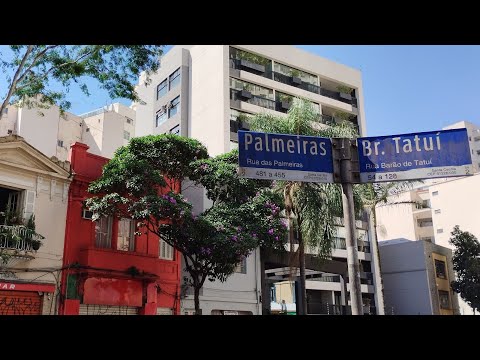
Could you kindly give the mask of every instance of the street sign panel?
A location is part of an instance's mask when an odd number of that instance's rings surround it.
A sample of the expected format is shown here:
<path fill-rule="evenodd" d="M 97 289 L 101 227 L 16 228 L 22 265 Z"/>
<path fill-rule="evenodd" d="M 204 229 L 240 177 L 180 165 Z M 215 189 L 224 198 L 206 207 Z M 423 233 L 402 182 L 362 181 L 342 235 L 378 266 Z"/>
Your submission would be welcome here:
<path fill-rule="evenodd" d="M 453 129 L 440 131 L 373 137 L 357 138 L 359 156 L 360 176 L 361 182 L 378 182 L 446 177 L 472 175 L 472 163 L 467 133 L 466 129 Z"/>
<path fill-rule="evenodd" d="M 283 180 L 309 182 L 333 182 L 333 171 L 332 148 L 330 139 L 310 136 L 263 133 L 247 131 L 238 131 L 239 153 L 239 174 L 244 177 L 249 178 L 271 180 Z"/>

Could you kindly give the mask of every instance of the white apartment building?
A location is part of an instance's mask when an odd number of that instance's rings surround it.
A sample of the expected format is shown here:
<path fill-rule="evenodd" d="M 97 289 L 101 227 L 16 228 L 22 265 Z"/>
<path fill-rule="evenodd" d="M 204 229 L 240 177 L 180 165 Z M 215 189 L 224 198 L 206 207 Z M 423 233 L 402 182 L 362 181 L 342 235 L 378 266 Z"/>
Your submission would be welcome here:
<path fill-rule="evenodd" d="M 480 224 L 478 220 L 478 211 L 476 205 L 480 199 L 480 175 L 479 171 L 480 155 L 480 127 L 465 121 L 461 121 L 443 128 L 443 129 L 466 128 L 467 130 L 475 175 L 471 176 L 451 178 L 431 179 L 411 190 L 390 198 L 392 202 L 405 202 L 402 204 L 377 207 L 377 228 L 378 238 L 380 242 L 388 240 L 422 240 L 454 250 L 449 241 L 451 234 L 455 225 L 459 225 L 461 230 L 470 232 L 480 239 Z M 473 310 L 459 297 L 460 314 L 473 314 Z"/>
<path fill-rule="evenodd" d="M 145 76 L 141 76 L 137 88 L 142 102 L 135 104 L 137 115 L 135 129 L 136 137 L 150 134 L 173 133 L 197 139 L 206 146 L 212 157 L 229 151 L 236 146 L 238 129 L 244 128 L 246 124 L 236 118 L 242 114 L 270 113 L 282 116 L 287 112 L 293 97 L 303 97 L 312 102 L 325 122 L 332 121 L 348 114 L 350 119 L 358 128 L 361 135 L 366 135 L 362 82 L 360 71 L 328 60 L 291 46 L 275 45 L 177 45 L 162 57 L 160 70 L 151 77 L 151 84 L 147 86 Z M 255 251 L 225 283 L 206 281 L 200 303 L 204 314 L 216 314 L 234 311 L 247 314 L 259 314 L 270 306 L 261 293 L 262 274 L 259 251 Z M 331 282 L 309 280 L 306 288 L 320 294 L 317 298 L 328 298 L 331 304 L 338 300 L 337 289 L 332 288 Z M 198 212 L 210 206 L 205 194 L 188 191 L 187 197 L 194 203 Z M 362 287 L 365 299 L 374 306 L 375 280 L 368 280 Z M 375 271 L 370 254 L 363 250 L 358 256 L 364 262 L 365 272 Z M 339 233 L 338 249 L 334 254 L 335 259 L 346 264 L 346 251 Z M 194 306 L 191 294 L 182 299 L 182 313 L 190 313 Z M 375 279 L 370 272 L 364 279 Z"/>
<path fill-rule="evenodd" d="M 115 103 L 105 107 L 79 115 L 82 118 L 84 123 L 82 135 L 82 142 L 89 146 L 89 152 L 98 155 L 109 158 L 113 157 L 116 150 L 120 147 L 128 144 L 129 140 L 135 135 L 135 121 L 136 115 L 135 110 L 120 103 Z"/>
<path fill-rule="evenodd" d="M 472 164 L 475 172 L 480 172 L 480 128 L 479 126 L 467 121 L 461 121 L 456 123 L 449 125 L 443 128 L 444 130 L 449 129 L 462 128 L 466 128 L 468 136 L 471 153 L 472 159 Z"/>
<path fill-rule="evenodd" d="M 52 106 L 48 109 L 8 106 L 0 118 L 0 136 L 6 136 L 11 134 L 21 136 L 31 145 L 48 157 L 54 156 L 61 161 L 67 161 L 70 145 L 78 141 L 87 144 L 90 148 L 90 152 L 104 157 L 111 158 L 118 147 L 125 145 L 134 134 L 135 111 L 121 103 L 116 103 L 79 116 L 68 112 L 61 114 L 58 106 Z"/>

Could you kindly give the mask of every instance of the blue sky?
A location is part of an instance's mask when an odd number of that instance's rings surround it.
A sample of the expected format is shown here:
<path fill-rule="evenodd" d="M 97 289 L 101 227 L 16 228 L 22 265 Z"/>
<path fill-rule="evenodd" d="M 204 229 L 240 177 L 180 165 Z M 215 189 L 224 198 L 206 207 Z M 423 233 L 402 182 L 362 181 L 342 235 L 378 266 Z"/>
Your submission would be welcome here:
<path fill-rule="evenodd" d="M 358 45 L 352 46 L 299 45 L 298 47 L 321 56 L 361 70 L 363 82 L 367 131 L 369 136 L 407 133 L 411 132 L 437 130 L 448 124 L 462 120 L 466 120 L 480 125 L 480 113 L 478 108 L 480 101 L 480 93 L 476 86 L 480 81 L 480 46 L 362 46 Z M 95 109 L 111 102 L 120 101 L 129 105 L 128 101 L 117 99 L 112 101 L 106 93 L 91 83 L 91 97 L 86 97 L 78 89 L 72 88 L 68 96 L 72 104 L 71 112 L 78 114 Z M 4 93 L 5 83 L 0 80 L 0 91 Z"/>

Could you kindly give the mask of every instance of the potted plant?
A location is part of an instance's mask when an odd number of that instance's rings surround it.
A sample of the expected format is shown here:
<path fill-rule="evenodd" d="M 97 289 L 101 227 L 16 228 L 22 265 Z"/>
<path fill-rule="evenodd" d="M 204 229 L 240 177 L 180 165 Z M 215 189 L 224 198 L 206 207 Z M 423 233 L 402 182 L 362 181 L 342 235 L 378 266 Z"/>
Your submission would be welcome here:
<path fill-rule="evenodd" d="M 351 120 L 352 115 L 346 112 L 340 111 L 338 111 L 334 113 L 334 116 L 333 116 L 336 122 L 348 121 L 352 121 Z"/>
<path fill-rule="evenodd" d="M 290 69 L 289 72 L 291 77 L 291 81 L 293 85 L 301 85 L 302 83 L 302 81 L 300 77 L 300 71 L 296 69 Z"/>
<path fill-rule="evenodd" d="M 39 239 L 44 239 L 44 237 L 36 232 L 35 216 L 32 214 L 28 220 L 26 226 L 25 239 L 31 246 L 34 251 L 38 250 L 42 244 L 41 240 Z"/>
<path fill-rule="evenodd" d="M 268 62 L 268 60 L 264 58 L 241 50 L 237 50 L 237 55 L 240 60 L 240 66 L 262 73 L 265 72 L 265 66 Z"/>
<path fill-rule="evenodd" d="M 240 114 L 237 118 L 238 126 L 238 130 L 249 130 L 250 128 L 248 121 L 248 116 L 244 114 Z"/>
<path fill-rule="evenodd" d="M 252 98 L 252 93 L 250 92 L 254 89 L 253 88 L 251 84 L 243 84 L 243 88 L 238 94 L 239 97 L 247 100 Z"/>
<path fill-rule="evenodd" d="M 280 105 L 281 109 L 286 110 L 290 109 L 293 98 L 294 97 L 285 94 L 279 93 L 278 96 L 279 102 L 280 100 Z"/>
<path fill-rule="evenodd" d="M 353 89 L 345 85 L 340 85 L 336 87 L 339 92 L 339 96 L 344 99 L 352 101 L 352 97 L 351 93 Z"/>

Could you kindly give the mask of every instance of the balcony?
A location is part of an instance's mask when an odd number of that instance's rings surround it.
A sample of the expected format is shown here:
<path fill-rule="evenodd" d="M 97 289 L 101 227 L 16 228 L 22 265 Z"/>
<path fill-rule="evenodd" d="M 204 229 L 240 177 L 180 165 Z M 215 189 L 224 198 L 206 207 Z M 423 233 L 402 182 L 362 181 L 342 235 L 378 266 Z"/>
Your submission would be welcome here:
<path fill-rule="evenodd" d="M 44 237 L 36 233 L 32 230 L 20 225 L 0 225 L 0 249 L 8 251 L 11 255 L 18 256 L 27 255 L 26 253 L 30 253 L 38 250 Z M 29 255 L 26 258 L 33 258 L 33 256 Z"/>
<path fill-rule="evenodd" d="M 344 94 L 340 92 L 327 89 L 317 85 L 306 82 L 297 77 L 285 75 L 281 73 L 266 69 L 265 66 L 251 63 L 247 61 L 238 59 L 230 59 L 230 68 L 237 70 L 240 70 L 248 72 L 285 84 L 302 89 L 306 91 L 320 95 L 337 100 L 341 102 L 349 104 L 356 108 L 358 107 L 356 98 L 348 94 Z"/>
<path fill-rule="evenodd" d="M 340 305 L 332 304 L 317 302 L 307 302 L 307 309 L 308 315 L 351 315 L 351 306 Z M 376 315 L 376 308 L 372 306 L 363 306 L 363 315 Z"/>
<path fill-rule="evenodd" d="M 90 247 L 80 250 L 79 264 L 100 270 L 123 272 L 128 268 L 133 267 L 150 274 L 161 275 L 164 280 L 174 280 L 178 275 L 179 266 L 176 261 L 160 259 L 154 255 L 135 252 L 110 249 Z"/>
<path fill-rule="evenodd" d="M 346 250 L 346 242 L 345 238 L 338 238 L 338 237 L 333 239 L 332 243 L 332 247 L 333 249 Z M 359 240 L 357 241 L 358 251 L 369 253 L 370 253 L 370 246 L 368 241 Z"/>
<path fill-rule="evenodd" d="M 252 94 L 245 90 L 230 89 L 230 97 L 231 101 L 241 101 L 249 103 L 258 106 L 272 110 L 276 110 L 276 101 L 272 100 L 256 95 Z"/>

